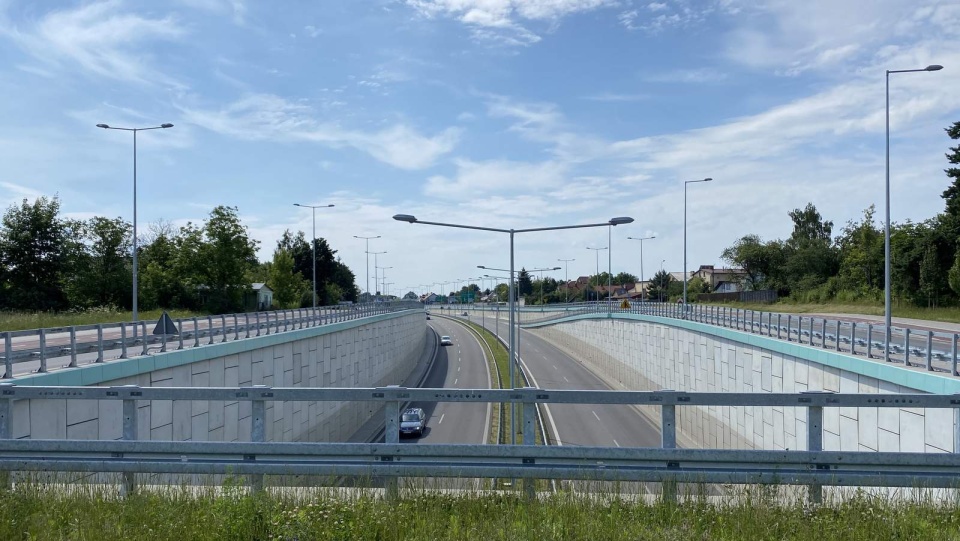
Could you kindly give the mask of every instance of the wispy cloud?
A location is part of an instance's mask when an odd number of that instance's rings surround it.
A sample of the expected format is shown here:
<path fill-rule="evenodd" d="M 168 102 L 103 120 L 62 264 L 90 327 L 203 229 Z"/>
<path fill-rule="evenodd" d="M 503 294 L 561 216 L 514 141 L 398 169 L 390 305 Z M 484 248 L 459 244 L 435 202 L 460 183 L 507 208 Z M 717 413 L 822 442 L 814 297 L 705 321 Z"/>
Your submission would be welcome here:
<path fill-rule="evenodd" d="M 726 74 L 711 68 L 699 68 L 695 69 L 679 69 L 666 72 L 649 74 L 643 77 L 644 81 L 656 83 L 707 83 L 723 81 L 727 77 Z"/>
<path fill-rule="evenodd" d="M 78 67 L 88 74 L 119 80 L 142 83 L 165 78 L 150 61 L 150 56 L 139 46 L 154 41 L 176 41 L 186 33 L 174 17 L 150 18 L 126 11 L 118 0 L 85 4 L 78 8 L 48 12 L 37 21 L 23 27 L 6 24 L 0 25 L 0 36 L 8 38 L 45 65 L 44 71 L 53 69 L 72 70 Z"/>
<path fill-rule="evenodd" d="M 460 132 L 459 128 L 447 128 L 432 136 L 423 135 L 409 126 L 398 124 L 373 132 L 344 129 L 329 120 L 321 120 L 313 107 L 306 101 L 295 102 L 271 94 L 250 94 L 218 110 L 205 110 L 197 108 L 182 108 L 186 121 L 218 133 L 247 140 L 289 140 L 309 141 L 335 148 L 349 146 L 365 152 L 377 159 L 398 168 L 414 170 L 429 167 L 441 156 L 450 152 L 457 144 Z"/>
<path fill-rule="evenodd" d="M 649 96 L 645 94 L 622 94 L 606 92 L 598 94 L 582 97 L 586 100 L 604 102 L 631 102 L 649 99 Z"/>

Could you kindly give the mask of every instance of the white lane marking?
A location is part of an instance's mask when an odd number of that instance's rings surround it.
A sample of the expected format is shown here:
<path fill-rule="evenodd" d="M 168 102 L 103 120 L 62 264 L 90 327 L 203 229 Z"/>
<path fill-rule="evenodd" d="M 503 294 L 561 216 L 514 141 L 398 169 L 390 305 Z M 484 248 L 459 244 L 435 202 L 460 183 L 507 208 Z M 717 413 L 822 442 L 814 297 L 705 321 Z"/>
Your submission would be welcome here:
<path fill-rule="evenodd" d="M 556 365 L 552 365 L 554 369 L 554 370 L 558 370 L 557 366 Z"/>
<path fill-rule="evenodd" d="M 456 385 L 458 383 L 458 379 L 459 378 L 455 379 L 454 385 Z"/>
<path fill-rule="evenodd" d="M 616 447 L 620 447 L 620 445 L 614 438 L 613 442 L 615 443 Z"/>
<path fill-rule="evenodd" d="M 553 431 L 557 447 L 558 446 L 562 446 L 563 444 L 550 409 L 545 403 L 544 406 L 544 410 L 546 411 L 546 415 Z M 532 372 L 523 360 L 521 356 L 518 353 L 518 361 L 532 382 L 534 387 L 539 388 L 540 387 L 532 373 Z"/>
<path fill-rule="evenodd" d="M 440 423 L 441 425 L 444 418 L 445 414 L 442 414 L 440 420 L 438 422 L 438 426 Z M 619 445 L 618 446 L 619 448 Z"/>
<path fill-rule="evenodd" d="M 563 376 L 564 380 L 569 383 L 569 381 L 567 377 L 565 376 Z"/>
<path fill-rule="evenodd" d="M 596 411 L 592 411 L 593 414 L 598 421 L 600 421 L 600 420 L 599 416 L 594 412 Z"/>
<path fill-rule="evenodd" d="M 461 370 L 461 366 L 458 366 L 458 372 L 462 371 Z"/>

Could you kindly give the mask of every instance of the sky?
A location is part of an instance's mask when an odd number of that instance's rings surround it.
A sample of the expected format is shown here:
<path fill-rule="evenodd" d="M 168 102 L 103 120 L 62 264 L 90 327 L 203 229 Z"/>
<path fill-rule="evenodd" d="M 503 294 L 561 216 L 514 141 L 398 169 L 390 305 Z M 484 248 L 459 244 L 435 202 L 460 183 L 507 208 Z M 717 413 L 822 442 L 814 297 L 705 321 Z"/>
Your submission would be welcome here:
<path fill-rule="evenodd" d="M 618 215 L 635 218 L 631 225 L 516 234 L 516 268 L 566 268 L 542 273 L 558 279 L 590 274 L 608 267 L 607 245 L 613 272 L 641 273 L 641 243 L 626 237 L 657 237 L 643 242 L 643 275 L 684 268 L 684 181 L 711 177 L 714 181 L 687 185 L 687 269 L 723 264 L 720 252 L 746 233 L 767 240 L 790 236 L 788 212 L 812 202 L 839 230 L 873 204 L 884 217 L 885 71 L 943 65 L 942 71 L 890 75 L 892 221 L 923 221 L 943 209 L 948 126 L 960 118 L 960 0 L 383 0 L 305 1 L 201 0 L 72 2 L 0 0 L 0 206 L 40 196 L 59 196 L 66 217 L 133 217 L 133 141 L 130 132 L 97 129 L 95 124 L 142 128 L 172 122 L 173 128 L 137 135 L 138 222 L 141 233 L 157 221 L 201 223 L 215 205 L 235 206 L 268 261 L 284 229 L 312 234 L 312 212 L 292 204 L 336 205 L 316 210 L 316 230 L 355 273 L 360 290 L 385 273 L 389 293 L 437 291 L 483 274 L 476 266 L 508 268 L 508 234 L 396 222 L 393 214 L 413 214 L 420 220 L 509 229 L 604 223 Z"/>

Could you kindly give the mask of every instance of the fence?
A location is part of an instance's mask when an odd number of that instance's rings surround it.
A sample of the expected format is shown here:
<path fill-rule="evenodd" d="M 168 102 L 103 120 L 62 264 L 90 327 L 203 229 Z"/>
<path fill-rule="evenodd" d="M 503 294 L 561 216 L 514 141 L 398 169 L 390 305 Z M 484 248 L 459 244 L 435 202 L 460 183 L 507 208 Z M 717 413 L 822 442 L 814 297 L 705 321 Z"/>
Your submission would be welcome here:
<path fill-rule="evenodd" d="M 0 471 L 122 472 L 125 492 L 136 490 L 135 473 L 186 474 L 249 474 L 254 487 L 262 486 L 264 475 L 313 475 L 352 476 L 552 479 L 661 482 L 664 498 L 675 499 L 677 482 L 785 485 L 807 485 L 811 501 L 821 501 L 823 486 L 871 486 L 925 488 L 960 488 L 960 454 L 891 453 L 822 451 L 824 408 L 856 407 L 879 408 L 951 408 L 957 418 L 960 396 L 915 394 L 903 395 L 808 393 L 712 393 L 548 390 L 532 388 L 499 390 L 485 389 L 337 388 L 269 388 L 261 386 L 238 388 L 45 387 L 1 383 L 0 388 Z M 509 402 L 522 404 L 524 442 L 533 442 L 538 404 L 613 404 L 659 406 L 661 421 L 661 448 L 556 447 L 525 445 L 398 444 L 400 404 L 407 402 Z M 708 449 L 676 449 L 676 408 L 701 406 L 799 407 L 806 410 L 806 451 L 763 451 Z M 267 401 L 372 401 L 385 403 L 386 443 L 264 443 Z M 251 401 L 251 442 L 204 442 L 138 441 L 137 402 L 149 400 Z M 122 400 L 123 440 L 11 440 L 13 400 Z M 954 441 L 960 441 L 955 421 Z"/>
<path fill-rule="evenodd" d="M 87 325 L 2 332 L 4 370 L 3 379 L 14 378 L 14 365 L 20 363 L 37 362 L 36 372 L 46 373 L 49 359 L 70 357 L 67 367 L 78 367 L 78 355 L 95 354 L 92 363 L 106 362 L 108 353 L 113 353 L 113 359 L 123 359 L 133 356 L 147 355 L 152 348 L 163 353 L 169 348 L 180 349 L 249 338 L 367 317 L 380 314 L 422 307 L 416 300 L 384 303 L 368 303 L 356 305 L 262 312 L 225 314 L 174 320 L 178 334 L 148 334 L 148 327 L 155 323 L 145 321 Z"/>
<path fill-rule="evenodd" d="M 539 312 L 519 311 L 523 324 L 556 321 L 572 315 L 603 313 L 628 313 L 691 321 L 723 327 L 820 348 L 870 358 L 886 358 L 889 362 L 923 368 L 928 371 L 960 376 L 958 369 L 960 333 L 923 330 L 907 327 L 891 327 L 891 341 L 886 341 L 884 325 L 820 317 L 751 310 L 720 306 L 691 304 L 638 302 L 625 309 L 616 304 L 598 303 L 567 304 L 561 311 Z"/>
<path fill-rule="evenodd" d="M 761 290 L 759 291 L 745 291 L 722 293 L 702 293 L 697 295 L 697 302 L 737 302 L 760 303 L 774 303 L 779 299 L 776 290 Z"/>

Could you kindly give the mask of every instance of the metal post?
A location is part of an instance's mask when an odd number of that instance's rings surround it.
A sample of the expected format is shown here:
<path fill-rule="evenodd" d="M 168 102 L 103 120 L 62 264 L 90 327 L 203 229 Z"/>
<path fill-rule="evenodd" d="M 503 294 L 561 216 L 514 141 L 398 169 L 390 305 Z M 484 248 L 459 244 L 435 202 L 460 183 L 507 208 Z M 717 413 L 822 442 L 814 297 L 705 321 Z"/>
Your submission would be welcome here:
<path fill-rule="evenodd" d="M 5 370 L 4 379 L 13 379 L 12 340 L 11 334 L 9 331 L 4 333 L 4 360 Z"/>
<path fill-rule="evenodd" d="M 70 355 L 71 359 L 68 367 L 77 367 L 77 356 L 76 331 L 75 326 L 70 326 Z"/>
<path fill-rule="evenodd" d="M 515 388 L 515 382 L 514 378 L 516 359 L 515 307 L 514 272 L 514 232 L 512 228 L 509 233 L 510 239 L 510 267 L 508 289 L 509 315 L 509 384 L 511 389 Z M 511 401 L 511 423 L 510 427 L 511 433 L 511 444 L 516 445 L 516 409 L 514 403 Z"/>
<path fill-rule="evenodd" d="M 822 335 L 821 340 L 821 345 L 823 349 L 827 349 L 826 339 L 826 335 L 827 323 L 826 319 L 823 319 L 821 323 L 822 323 L 822 327 L 821 332 Z"/>
<path fill-rule="evenodd" d="M 676 449 L 676 412 L 675 405 L 671 404 L 665 404 L 661 406 L 661 437 L 663 449 Z M 665 480 L 661 484 L 663 502 L 676 503 L 677 495 L 677 487 L 676 482 Z"/>
<path fill-rule="evenodd" d="M 136 441 L 138 437 L 137 399 L 122 399 L 122 439 L 126 441 Z M 133 472 L 124 472 L 122 475 L 123 479 L 121 491 L 124 496 L 128 496 L 134 494 L 137 489 L 136 474 Z M 139 388 L 135 385 L 122 386 L 125 391 L 129 391 L 133 394 L 130 390 Z"/>
<path fill-rule="evenodd" d="M 841 351 L 840 341 L 841 325 L 841 321 L 837 319 L 836 323 L 835 342 L 835 348 L 837 352 Z"/>
<path fill-rule="evenodd" d="M 214 328 L 213 323 L 212 316 L 208 315 L 207 317 L 208 329 L 208 345 L 213 344 L 214 342 Z"/>
<path fill-rule="evenodd" d="M 39 331 L 40 364 L 38 372 L 43 373 L 47 372 L 46 361 L 46 331 L 42 327 Z"/>
<path fill-rule="evenodd" d="M 852 321 L 850 325 L 850 332 L 851 354 L 855 355 L 856 353 L 855 346 L 856 348 L 856 322 Z"/>
<path fill-rule="evenodd" d="M 245 321 L 245 338 L 249 338 L 250 336 L 250 326 L 249 313 L 244 313 Z"/>
<path fill-rule="evenodd" d="M 400 401 L 388 401 L 385 405 L 385 443 L 390 444 L 399 444 L 399 425 L 400 405 Z M 386 496 L 389 500 L 398 498 L 398 481 L 397 477 L 387 477 Z M 397 386 L 389 386 L 393 389 Z"/>
<path fill-rule="evenodd" d="M 12 439 L 13 412 L 12 398 L 0 398 L 0 439 Z M 9 472 L 0 472 L 0 489 L 6 490 L 11 487 L 11 477 Z M 14 383 L 0 383 L 0 388 L 5 389 L 14 387 Z M 8 366 L 8 378 L 12 371 L 12 367 Z M 6 333 L 8 337 L 10 333 Z"/>
<path fill-rule="evenodd" d="M 233 314 L 234 324 L 234 329 L 235 333 L 234 340 L 239 340 L 239 325 L 238 318 L 237 314 Z"/>
<path fill-rule="evenodd" d="M 960 341 L 960 335 L 954 333 L 952 339 L 952 375 L 956 376 L 959 375 L 958 370 L 958 341 Z"/>
<path fill-rule="evenodd" d="M 177 319 L 176 322 L 178 333 L 178 350 L 182 350 L 184 348 L 183 337 L 184 332 L 183 321 L 182 319 Z"/>
<path fill-rule="evenodd" d="M 221 343 L 223 343 L 227 341 L 227 334 L 226 319 L 224 314 L 221 314 L 220 319 L 221 317 L 221 328 L 222 338 Z"/>
<path fill-rule="evenodd" d="M 781 339 L 782 314 L 777 313 L 777 339 Z"/>
<path fill-rule="evenodd" d="M 256 334 L 256 336 L 260 336 L 261 334 L 260 317 L 259 312 L 255 312 Z"/>
<path fill-rule="evenodd" d="M 927 331 L 926 354 L 926 371 L 933 371 L 932 364 L 932 347 L 933 331 Z"/>
<path fill-rule="evenodd" d="M 126 326 L 125 322 L 120 322 L 121 340 L 121 352 L 120 359 L 127 359 L 127 349 L 126 330 Z"/>
<path fill-rule="evenodd" d="M 251 442 L 266 442 L 266 437 L 265 432 L 266 416 L 265 400 L 253 400 L 251 403 Z M 253 490 L 258 492 L 263 490 L 264 482 L 264 474 L 252 474 L 250 477 L 250 483 Z M 256 391 L 261 393 L 268 387 L 263 385 L 255 385 Z M 253 457 L 254 461 L 257 458 Z"/>
<path fill-rule="evenodd" d="M 872 340 L 873 326 L 871 323 L 867 323 L 867 355 L 868 359 L 872 358 Z"/>
<path fill-rule="evenodd" d="M 907 327 L 904 330 L 904 362 L 905 366 L 910 366 L 909 358 L 910 356 L 910 339 L 911 329 Z"/>
<path fill-rule="evenodd" d="M 807 427 L 807 451 L 822 451 L 822 438 L 823 408 L 820 406 L 811 406 L 807 408 L 808 412 Z M 816 484 L 808 485 L 808 502 L 816 504 L 822 503 L 823 494 L 822 491 L 822 485 Z"/>
<path fill-rule="evenodd" d="M 161 333 L 161 347 L 160 352 L 166 352 L 167 338 L 166 329 L 164 328 Z"/>
<path fill-rule="evenodd" d="M 141 321 L 140 325 L 142 329 L 142 335 L 143 339 L 142 341 L 143 345 L 142 350 L 142 355 L 146 355 L 148 350 L 147 325 L 145 321 Z"/>
<path fill-rule="evenodd" d="M 537 406 L 536 402 L 523 401 L 523 445 L 536 445 L 536 428 Z M 534 499 L 536 491 L 536 479 L 527 479 L 524 484 L 524 488 L 525 494 L 528 499 Z M 538 390 L 531 388 L 527 388 L 532 394 Z"/>
<path fill-rule="evenodd" d="M 788 342 L 792 341 L 791 334 L 792 336 L 792 315 L 788 314 L 787 317 L 787 340 Z"/>
<path fill-rule="evenodd" d="M 194 347 L 199 347 L 200 343 L 199 338 L 200 336 L 197 317 L 193 317 L 192 319 L 194 335 Z"/>

